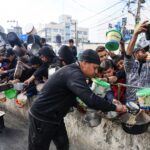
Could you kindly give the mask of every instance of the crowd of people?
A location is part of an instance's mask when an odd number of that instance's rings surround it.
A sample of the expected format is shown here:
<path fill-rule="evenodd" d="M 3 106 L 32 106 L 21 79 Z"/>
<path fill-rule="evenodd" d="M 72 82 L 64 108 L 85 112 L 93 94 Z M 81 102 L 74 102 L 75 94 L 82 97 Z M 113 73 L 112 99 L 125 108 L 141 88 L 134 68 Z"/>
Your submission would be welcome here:
<path fill-rule="evenodd" d="M 29 111 L 29 119 L 30 123 L 29 128 L 29 150 L 49 150 L 50 142 L 53 141 L 57 148 L 57 150 L 69 150 L 69 142 L 64 122 L 64 118 L 71 107 L 77 107 L 76 97 L 78 97 L 89 107 L 96 110 L 100 110 L 104 112 L 114 111 L 122 113 L 127 111 L 126 102 L 131 101 L 136 101 L 136 95 L 137 87 L 150 87 L 150 63 L 147 59 L 149 52 L 149 44 L 145 45 L 138 45 L 135 47 L 139 34 L 147 31 L 147 22 L 142 22 L 135 30 L 131 40 L 126 49 L 124 41 L 120 40 L 120 53 L 116 54 L 108 50 L 103 46 L 98 46 L 96 50 L 88 49 L 83 51 L 81 55 L 77 58 L 77 50 L 72 39 L 69 40 L 69 46 L 65 45 L 61 46 L 57 56 L 51 46 L 47 44 L 44 38 L 41 38 L 40 49 L 36 55 L 28 53 L 28 51 L 21 57 L 17 54 L 13 47 L 5 50 L 5 53 L 0 53 L 0 59 L 1 67 L 0 72 L 1 78 L 1 82 L 8 82 L 13 84 L 18 82 L 22 82 L 28 86 L 27 91 L 27 96 L 30 97 L 34 95 L 37 95 Z M 92 78 L 98 78 L 111 84 L 111 89 L 107 92 L 105 97 L 100 97 L 93 92 L 90 88 Z M 40 83 L 44 83 L 44 86 L 38 94 L 35 86 Z M 21 63 L 21 73 L 17 74 L 17 68 Z M 55 68 L 55 72 L 52 74 L 49 73 L 51 68 Z M 131 86 L 122 86 L 126 84 Z M 119 82 L 120 86 L 117 86 Z M 25 48 L 23 47 L 20 51 Z"/>

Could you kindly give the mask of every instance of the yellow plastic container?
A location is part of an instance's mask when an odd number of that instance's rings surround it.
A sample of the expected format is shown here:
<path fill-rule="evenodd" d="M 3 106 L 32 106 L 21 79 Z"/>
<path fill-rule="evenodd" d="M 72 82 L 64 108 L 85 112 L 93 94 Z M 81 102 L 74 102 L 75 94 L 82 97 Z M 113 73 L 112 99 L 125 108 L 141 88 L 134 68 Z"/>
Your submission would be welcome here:
<path fill-rule="evenodd" d="M 106 48 L 110 51 L 114 51 L 118 49 L 119 48 L 119 44 L 122 37 L 121 33 L 119 31 L 115 30 L 111 30 L 106 33 L 107 41 L 105 45 Z"/>

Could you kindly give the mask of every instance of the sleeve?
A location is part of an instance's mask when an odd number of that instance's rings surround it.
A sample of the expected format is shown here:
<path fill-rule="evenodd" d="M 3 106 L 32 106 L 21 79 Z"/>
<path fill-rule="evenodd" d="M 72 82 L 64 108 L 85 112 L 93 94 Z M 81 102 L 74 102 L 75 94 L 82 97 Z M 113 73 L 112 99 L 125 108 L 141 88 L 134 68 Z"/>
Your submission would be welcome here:
<path fill-rule="evenodd" d="M 125 79 L 126 78 L 126 74 L 124 70 L 119 70 L 121 71 L 117 71 L 116 74 L 117 79 L 121 79 L 124 78 Z"/>
<path fill-rule="evenodd" d="M 102 110 L 103 112 L 110 111 L 114 111 L 116 110 L 116 106 L 115 105 L 108 102 L 103 98 L 100 97 L 94 94 L 88 86 L 82 74 L 73 73 L 71 76 L 70 75 L 67 81 L 67 86 L 70 90 L 71 91 L 83 101 L 88 107 L 98 110 Z"/>
<path fill-rule="evenodd" d="M 73 49 L 74 56 L 76 57 L 77 55 L 77 48 L 75 46 Z"/>
<path fill-rule="evenodd" d="M 34 78 L 38 78 L 44 76 L 48 76 L 48 68 L 45 67 L 41 67 L 39 68 L 35 71 L 33 75 L 36 77 Z"/>
<path fill-rule="evenodd" d="M 125 55 L 124 60 L 124 64 L 125 72 L 131 72 L 133 67 L 133 65 L 135 61 L 134 57 L 133 56 Z"/>
<path fill-rule="evenodd" d="M 106 96 L 105 95 L 106 100 L 110 103 L 112 103 L 112 102 L 114 98 L 114 96 L 112 90 L 108 90 L 110 91 L 107 91 Z"/>

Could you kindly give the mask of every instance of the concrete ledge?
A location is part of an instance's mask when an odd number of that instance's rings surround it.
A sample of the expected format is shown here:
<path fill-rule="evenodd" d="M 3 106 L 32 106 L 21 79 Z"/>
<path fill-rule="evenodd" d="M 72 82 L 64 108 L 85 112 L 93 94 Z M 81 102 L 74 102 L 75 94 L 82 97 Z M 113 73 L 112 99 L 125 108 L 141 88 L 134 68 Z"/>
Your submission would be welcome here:
<path fill-rule="evenodd" d="M 108 149 L 117 150 L 128 150 L 126 149 L 133 150 L 150 150 L 150 141 L 149 143 L 150 136 L 150 132 L 148 132 L 138 135 L 130 135 L 123 131 L 121 125 L 115 122 L 109 121 L 111 120 L 102 119 L 102 121 L 100 125 L 96 127 L 92 128 L 87 126 L 82 123 L 82 118 L 83 116 L 78 112 L 76 111 L 72 113 L 69 113 L 65 119 L 66 125 L 68 132 L 70 138 L 73 143 L 80 143 L 84 149 L 91 150 L 110 150 Z"/>
<path fill-rule="evenodd" d="M 66 127 L 68 132 L 68 134 L 70 141 L 73 145 L 80 145 L 80 146 L 79 150 L 110 150 L 108 149 L 117 150 L 128 150 L 126 149 L 133 150 L 150 150 L 150 141 L 149 143 L 150 136 L 150 132 L 148 132 L 138 135 L 132 135 L 125 133 L 122 129 L 120 124 L 111 121 L 106 119 L 102 119 L 101 124 L 98 126 L 93 128 L 89 127 L 85 124 L 82 123 L 83 114 L 75 110 L 74 112 L 68 113 L 68 114 L 65 118 Z M 14 100 L 8 100 L 4 103 L 0 103 L 0 110 L 1 110 L 5 109 L 14 114 L 22 118 L 27 120 L 28 116 L 28 109 L 30 105 L 30 104 L 24 108 L 18 108 L 16 105 Z"/>
<path fill-rule="evenodd" d="M 2 103 L 0 103 L 0 109 L 3 109 L 10 112 L 11 113 L 15 114 L 15 115 L 24 119 L 27 119 L 28 117 L 28 110 L 30 106 L 30 103 L 27 104 L 24 108 L 20 108 L 16 105 L 15 100 L 16 99 L 7 99 L 6 102 Z"/>

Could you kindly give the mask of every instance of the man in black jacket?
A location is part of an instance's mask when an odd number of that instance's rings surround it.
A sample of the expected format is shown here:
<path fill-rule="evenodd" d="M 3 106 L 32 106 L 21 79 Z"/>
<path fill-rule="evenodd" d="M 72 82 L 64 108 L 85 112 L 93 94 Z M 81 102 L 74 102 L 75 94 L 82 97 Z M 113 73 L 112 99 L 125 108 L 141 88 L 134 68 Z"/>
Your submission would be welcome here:
<path fill-rule="evenodd" d="M 68 112 L 70 107 L 74 106 L 76 103 L 76 98 L 77 96 L 84 101 L 85 104 L 91 108 L 98 110 L 106 111 L 110 111 L 125 112 L 127 108 L 123 105 L 120 105 L 116 104 L 116 105 L 109 103 L 102 98 L 94 94 L 88 86 L 86 82 L 86 77 L 93 78 L 97 72 L 100 62 L 99 58 L 95 51 L 91 50 L 86 50 L 81 56 L 80 61 L 77 63 L 71 64 L 64 67 L 55 72 L 51 77 L 46 83 L 41 92 L 33 104 L 29 112 L 30 123 L 29 132 L 29 150 L 49 150 L 49 146 L 52 139 L 58 150 L 69 150 L 69 142 L 64 122 L 63 118 Z"/>

